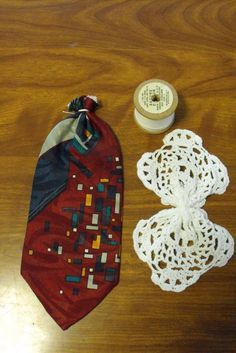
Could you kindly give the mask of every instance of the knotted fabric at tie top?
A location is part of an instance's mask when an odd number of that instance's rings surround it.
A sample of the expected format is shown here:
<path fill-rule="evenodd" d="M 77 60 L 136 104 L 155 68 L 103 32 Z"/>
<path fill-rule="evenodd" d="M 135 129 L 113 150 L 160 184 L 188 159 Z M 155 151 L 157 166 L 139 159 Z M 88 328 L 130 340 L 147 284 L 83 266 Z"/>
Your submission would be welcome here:
<path fill-rule="evenodd" d="M 75 114 L 75 115 L 81 111 L 85 110 L 93 112 L 95 111 L 99 104 L 98 105 L 97 97 L 93 96 L 82 96 L 72 100 L 68 105 L 68 111 L 70 112 L 74 112 Z"/>

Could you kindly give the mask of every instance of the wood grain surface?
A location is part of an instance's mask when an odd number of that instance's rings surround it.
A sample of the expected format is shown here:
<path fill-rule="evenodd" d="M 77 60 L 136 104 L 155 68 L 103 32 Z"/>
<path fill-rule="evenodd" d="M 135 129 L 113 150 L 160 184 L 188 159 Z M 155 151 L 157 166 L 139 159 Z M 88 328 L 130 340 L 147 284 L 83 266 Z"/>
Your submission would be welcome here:
<path fill-rule="evenodd" d="M 140 218 L 148 218 L 163 208 L 158 198 L 141 184 L 136 175 L 136 162 L 144 152 L 155 150 L 161 146 L 163 135 L 149 135 L 138 129 L 133 118 L 133 92 L 140 82 L 152 78 L 164 79 L 174 85 L 180 95 L 176 121 L 172 128 L 188 128 L 203 137 L 205 146 L 209 152 L 217 155 L 227 166 L 231 182 L 225 194 L 208 198 L 205 208 L 211 220 L 227 228 L 232 235 L 236 236 L 236 154 L 236 47 L 236 2 L 227 0 L 162 0 L 158 1 L 140 0 L 0 0 L 0 48 L 1 54 L 0 93 L 0 173 L 1 183 L 0 230 L 0 349 L 1 353 L 179 353 L 236 353 L 236 261 L 234 256 L 225 267 L 212 269 L 195 284 L 181 294 L 164 292 L 150 281 L 150 269 L 136 257 L 132 242 L 132 231 Z M 20 275 L 21 254 L 27 219 L 32 180 L 40 147 L 52 127 L 65 116 L 62 112 L 70 100 L 82 94 L 96 95 L 103 103 L 97 114 L 110 124 L 120 140 L 124 156 L 125 178 L 125 194 L 122 261 L 120 283 L 100 305 L 81 321 L 64 332 L 51 319 Z"/>

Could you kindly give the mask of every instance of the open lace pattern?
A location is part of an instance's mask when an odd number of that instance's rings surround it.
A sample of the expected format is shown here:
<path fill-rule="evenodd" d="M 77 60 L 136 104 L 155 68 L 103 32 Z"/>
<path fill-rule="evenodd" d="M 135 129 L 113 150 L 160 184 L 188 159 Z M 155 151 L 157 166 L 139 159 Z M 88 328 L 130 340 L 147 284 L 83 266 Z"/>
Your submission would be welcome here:
<path fill-rule="evenodd" d="M 145 153 L 138 162 L 137 167 L 138 176 L 145 186 L 156 193 L 161 199 L 162 204 L 174 206 L 172 208 L 161 211 L 147 220 L 140 220 L 133 233 L 134 247 L 140 259 L 148 264 L 152 271 L 151 280 L 165 290 L 179 292 L 197 281 L 201 275 L 213 267 L 220 267 L 225 265 L 233 254 L 234 250 L 234 240 L 226 229 L 210 221 L 205 211 L 201 208 L 205 203 L 206 197 L 212 194 L 223 194 L 229 182 L 227 170 L 217 157 L 208 153 L 202 146 L 202 138 L 190 131 L 177 129 L 165 136 L 163 147 L 152 153 Z"/>

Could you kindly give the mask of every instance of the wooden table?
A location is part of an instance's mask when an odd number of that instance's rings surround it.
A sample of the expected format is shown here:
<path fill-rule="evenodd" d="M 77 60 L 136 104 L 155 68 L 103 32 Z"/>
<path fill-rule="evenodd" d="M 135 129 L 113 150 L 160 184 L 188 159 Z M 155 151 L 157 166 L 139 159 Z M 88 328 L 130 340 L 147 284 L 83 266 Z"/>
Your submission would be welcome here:
<path fill-rule="evenodd" d="M 5 353 L 131 353 L 236 353 L 236 284 L 236 261 L 234 256 L 225 267 L 212 269 L 194 285 L 180 294 L 164 292 L 150 281 L 150 269 L 138 259 L 133 249 L 132 231 L 140 218 L 147 218 L 163 208 L 156 196 L 142 185 L 136 174 L 136 162 L 145 151 L 153 151 L 161 146 L 163 135 L 147 135 L 137 127 L 133 118 L 133 92 L 138 84 L 147 79 L 157 77 L 172 83 L 179 93 L 179 103 L 176 122 L 173 127 L 190 129 L 202 136 L 206 148 L 221 159 L 228 168 L 231 182 L 225 194 L 209 197 L 205 207 L 211 220 L 227 228 L 233 236 L 236 231 L 235 211 L 236 181 L 236 113 L 235 44 L 236 40 L 235 1 L 199 0 L 182 1 L 170 0 L 151 1 L 147 0 L 57 0 L 0 0 L 0 41 L 1 45 L 0 106 L 1 175 L 0 292 L 0 352 Z M 84 319 L 64 332 L 51 319 L 20 275 L 21 254 L 27 218 L 32 179 L 40 147 L 52 127 L 65 116 L 62 112 L 71 99 L 82 94 L 96 95 L 103 103 L 97 114 L 111 125 L 120 140 L 124 156 L 125 178 L 125 194 L 122 263 L 120 283 L 102 303 Z"/>

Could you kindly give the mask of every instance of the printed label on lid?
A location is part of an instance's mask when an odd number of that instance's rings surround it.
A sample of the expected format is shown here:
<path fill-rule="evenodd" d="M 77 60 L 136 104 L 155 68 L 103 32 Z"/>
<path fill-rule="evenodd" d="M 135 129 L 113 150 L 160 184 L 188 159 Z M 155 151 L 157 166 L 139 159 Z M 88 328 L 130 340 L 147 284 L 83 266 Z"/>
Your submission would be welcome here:
<path fill-rule="evenodd" d="M 173 102 L 173 94 L 170 88 L 166 85 L 160 82 L 150 82 L 141 87 L 140 91 L 138 95 L 139 104 L 140 104 L 142 108 L 149 112 L 154 114 L 156 113 L 160 113 L 164 112 L 170 108 Z"/>

